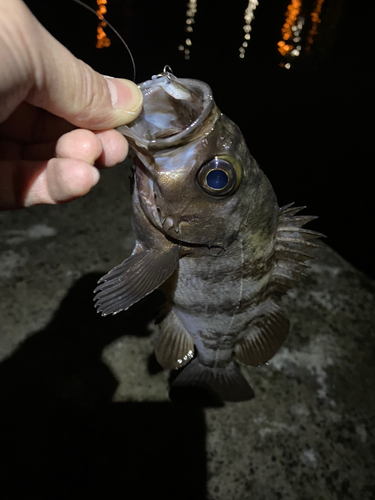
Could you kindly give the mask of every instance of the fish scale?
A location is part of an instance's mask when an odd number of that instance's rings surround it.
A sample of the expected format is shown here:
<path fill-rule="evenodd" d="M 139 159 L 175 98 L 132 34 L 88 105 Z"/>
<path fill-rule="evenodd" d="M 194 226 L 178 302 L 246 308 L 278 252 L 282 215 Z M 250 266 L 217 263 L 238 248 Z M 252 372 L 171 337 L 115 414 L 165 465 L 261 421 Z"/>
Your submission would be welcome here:
<path fill-rule="evenodd" d="M 235 243 L 228 254 L 223 254 L 223 258 L 213 258 L 210 266 L 202 259 L 193 262 L 189 259 L 185 259 L 181 264 L 189 261 L 190 266 L 180 265 L 178 272 L 181 277 L 178 281 L 179 286 L 174 290 L 173 300 L 177 314 L 181 315 L 185 324 L 192 334 L 196 346 L 202 343 L 204 356 L 201 356 L 206 366 L 216 366 L 219 350 L 221 364 L 226 363 L 232 359 L 232 353 L 236 342 L 247 329 L 249 320 L 254 313 L 259 292 L 270 279 L 271 274 L 262 274 L 257 281 L 253 279 L 254 270 L 253 261 L 249 252 L 245 254 L 247 258 L 241 264 L 241 252 L 238 247 L 242 245 L 239 241 Z M 226 274 L 226 280 L 216 289 L 212 289 L 212 283 L 208 277 L 216 274 L 224 267 Z M 183 276 L 194 276 L 194 282 L 189 284 L 190 294 L 186 294 L 186 284 Z M 248 275 L 247 280 L 242 276 L 246 268 Z M 268 259 L 269 270 L 271 266 L 270 259 Z M 190 312 L 184 314 L 181 310 Z M 227 266 L 229 261 L 232 266 Z M 194 329 L 193 324 L 197 324 Z"/>
<path fill-rule="evenodd" d="M 143 110 L 132 123 L 118 129 L 128 140 L 136 158 L 132 199 L 132 221 L 136 242 L 132 255 L 101 278 L 95 291 L 95 304 L 100 314 L 115 314 L 130 307 L 136 302 L 158 288 L 165 294 L 167 302 L 164 315 L 159 323 L 160 335 L 155 348 L 156 357 L 162 368 L 179 370 L 172 384 L 177 387 L 197 386 L 226 401 L 241 401 L 251 399 L 255 394 L 239 369 L 238 362 L 256 366 L 266 363 L 277 351 L 286 339 L 289 329 L 289 322 L 279 306 L 280 299 L 303 275 L 316 244 L 310 241 L 323 235 L 302 227 L 316 217 L 298 214 L 303 207 L 289 205 L 279 208 L 275 194 L 269 181 L 249 152 L 239 128 L 217 109 L 209 85 L 196 80 L 176 78 L 168 68 L 140 86 L 144 99 Z"/>

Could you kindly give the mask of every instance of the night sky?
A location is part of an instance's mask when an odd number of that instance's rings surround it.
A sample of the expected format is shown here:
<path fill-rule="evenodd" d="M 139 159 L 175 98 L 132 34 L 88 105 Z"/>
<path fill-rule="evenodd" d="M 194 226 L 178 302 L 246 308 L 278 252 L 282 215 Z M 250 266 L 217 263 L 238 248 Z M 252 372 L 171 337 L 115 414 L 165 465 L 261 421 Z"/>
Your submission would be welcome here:
<path fill-rule="evenodd" d="M 216 101 L 221 110 L 240 126 L 250 150 L 272 183 L 281 206 L 290 202 L 308 206 L 306 213 L 320 216 L 309 226 L 327 235 L 327 243 L 358 268 L 375 278 L 375 266 L 372 247 L 373 211 L 373 172 L 374 166 L 370 128 L 374 83 L 372 79 L 371 36 L 373 14 L 371 1 L 367 9 L 347 0 L 305 0 L 301 3 L 297 0 L 260 0 L 251 23 L 250 40 L 245 39 L 244 13 L 249 1 L 198 0 L 193 24 L 186 24 L 187 0 L 109 0 L 107 18 L 121 34 L 130 47 L 136 62 L 138 83 L 161 71 L 165 64 L 169 64 L 177 76 L 204 80 L 212 87 Z M 113 43 L 109 48 L 95 49 L 97 18 L 71 0 L 26 0 L 27 4 L 45 27 L 77 56 L 104 74 L 132 79 L 131 61 L 125 49 L 110 30 L 105 31 Z M 288 28 L 287 10 L 290 4 L 289 27 L 293 25 L 293 48 L 283 55 L 277 50 Z M 86 0 L 87 4 L 95 8 L 97 2 Z M 189 49 L 189 59 L 185 59 L 184 49 Z M 244 41 L 249 45 L 240 52 Z M 185 32 L 188 25 L 193 31 Z"/>

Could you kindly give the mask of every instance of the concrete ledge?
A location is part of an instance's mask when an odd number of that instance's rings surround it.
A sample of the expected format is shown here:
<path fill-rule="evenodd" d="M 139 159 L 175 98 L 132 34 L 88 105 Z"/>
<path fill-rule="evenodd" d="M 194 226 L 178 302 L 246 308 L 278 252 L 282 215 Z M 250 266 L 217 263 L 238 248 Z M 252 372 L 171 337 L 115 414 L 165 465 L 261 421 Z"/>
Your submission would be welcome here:
<path fill-rule="evenodd" d="M 157 493 L 165 498 L 185 498 L 223 500 L 371 499 L 375 497 L 374 383 L 375 379 L 375 284 L 325 246 L 305 279 L 283 299 L 292 327 L 287 342 L 267 366 L 257 369 L 243 366 L 243 371 L 257 394 L 253 401 L 203 409 L 186 403 L 172 404 L 168 397 L 168 373 L 158 370 L 151 355 L 155 332 L 150 320 L 158 297 L 152 297 L 129 312 L 105 318 L 95 314 L 92 303 L 92 291 L 98 278 L 130 253 L 133 245 L 130 222 L 128 170 L 121 165 L 103 173 L 101 182 L 89 195 L 68 205 L 35 208 L 19 212 L 0 213 L 0 402 L 0 481 L 3 499 L 90 499 L 102 495 L 112 499 L 120 493 L 127 498 L 149 498 Z"/>

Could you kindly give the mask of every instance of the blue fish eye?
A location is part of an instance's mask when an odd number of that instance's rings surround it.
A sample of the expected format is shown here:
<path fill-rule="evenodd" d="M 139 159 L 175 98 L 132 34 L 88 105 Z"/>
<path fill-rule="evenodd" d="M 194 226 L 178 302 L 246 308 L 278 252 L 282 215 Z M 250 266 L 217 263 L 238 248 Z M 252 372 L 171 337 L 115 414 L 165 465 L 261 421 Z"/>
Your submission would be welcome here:
<path fill-rule="evenodd" d="M 228 155 L 218 155 L 202 165 L 197 174 L 196 180 L 199 186 L 205 193 L 215 197 L 226 197 L 235 193 L 241 183 L 242 177 L 242 167 L 236 158 Z"/>
<path fill-rule="evenodd" d="M 219 169 L 215 169 L 210 171 L 207 176 L 206 179 L 207 184 L 210 188 L 218 190 L 219 189 L 223 189 L 228 184 L 229 178 L 228 180 L 228 175 L 224 171 Z"/>

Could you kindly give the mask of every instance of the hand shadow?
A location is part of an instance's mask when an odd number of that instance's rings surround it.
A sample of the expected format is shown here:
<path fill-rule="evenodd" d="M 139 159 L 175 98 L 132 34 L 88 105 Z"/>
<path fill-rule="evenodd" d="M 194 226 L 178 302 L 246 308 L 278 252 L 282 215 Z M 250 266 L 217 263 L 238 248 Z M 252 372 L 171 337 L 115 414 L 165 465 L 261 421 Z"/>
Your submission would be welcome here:
<path fill-rule="evenodd" d="M 206 465 L 204 413 L 201 409 L 187 405 L 174 405 L 168 402 L 138 402 L 110 403 L 117 384 L 115 378 L 101 359 L 102 349 L 116 338 L 125 334 L 148 336 L 147 324 L 154 313 L 156 297 L 151 297 L 130 312 L 102 319 L 93 308 L 92 291 L 100 275 L 86 275 L 72 287 L 47 327 L 28 338 L 13 355 L 0 365 L 0 479 L 2 500 L 38 498 L 42 500 L 69 499 L 115 498 L 121 495 L 128 499 L 165 498 L 206 498 Z"/>

